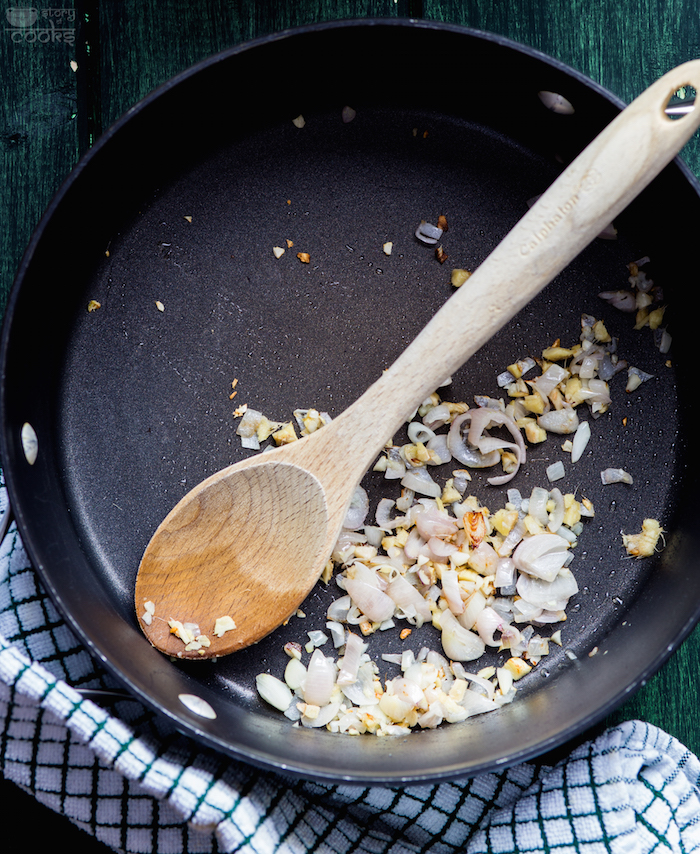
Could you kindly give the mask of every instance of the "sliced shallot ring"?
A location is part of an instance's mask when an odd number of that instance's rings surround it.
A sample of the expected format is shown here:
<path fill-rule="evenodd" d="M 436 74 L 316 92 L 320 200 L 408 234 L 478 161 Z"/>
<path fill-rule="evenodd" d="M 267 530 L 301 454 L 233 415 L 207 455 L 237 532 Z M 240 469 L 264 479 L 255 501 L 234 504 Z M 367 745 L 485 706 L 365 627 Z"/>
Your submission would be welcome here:
<path fill-rule="evenodd" d="M 375 520 L 378 527 L 386 531 L 393 530 L 398 524 L 402 524 L 405 520 L 405 517 L 396 517 L 392 519 L 390 515 L 396 504 L 394 500 L 387 498 L 382 498 L 379 502 L 375 514 Z"/>
<path fill-rule="evenodd" d="M 475 447 L 469 447 L 462 435 L 462 425 L 471 421 L 472 412 L 468 411 L 455 418 L 447 435 L 447 446 L 453 457 L 461 463 L 471 468 L 481 468 L 490 467 L 497 464 L 501 456 L 495 452 L 485 456 Z"/>
<path fill-rule="evenodd" d="M 496 647 L 500 646 L 500 640 L 496 640 L 494 637 L 495 632 L 501 630 L 505 622 L 502 616 L 495 611 L 492 607 L 487 606 L 478 614 L 476 622 L 476 628 L 479 635 L 487 646 Z"/>
<path fill-rule="evenodd" d="M 474 410 L 470 410 L 467 414 L 471 414 L 471 422 L 468 437 L 468 441 L 483 451 L 492 448 L 492 437 L 484 437 L 483 433 L 489 426 L 494 425 L 504 426 L 514 439 L 515 449 L 512 445 L 500 444 L 503 448 L 507 447 L 516 451 L 516 464 L 513 471 L 501 476 L 489 478 L 488 482 L 493 485 L 501 485 L 510 481 L 516 474 L 520 466 L 526 462 L 526 447 L 520 430 L 513 419 L 503 411 L 490 408 L 481 408 Z"/>
<path fill-rule="evenodd" d="M 410 442 L 414 444 L 420 442 L 424 444 L 435 437 L 435 432 L 426 425 L 416 421 L 409 422 L 407 429 L 407 434 Z"/>

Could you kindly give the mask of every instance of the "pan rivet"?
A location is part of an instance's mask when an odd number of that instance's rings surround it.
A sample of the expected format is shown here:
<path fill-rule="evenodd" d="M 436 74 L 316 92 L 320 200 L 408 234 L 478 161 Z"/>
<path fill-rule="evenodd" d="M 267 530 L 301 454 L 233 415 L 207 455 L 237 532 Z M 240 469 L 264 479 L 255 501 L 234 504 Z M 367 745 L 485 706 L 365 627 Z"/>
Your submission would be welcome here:
<path fill-rule="evenodd" d="M 30 465 L 34 464 L 37 458 L 38 452 L 38 439 L 35 431 L 29 423 L 25 422 L 22 427 L 21 436 L 22 447 L 27 461 Z"/>
<path fill-rule="evenodd" d="M 562 95 L 554 92 L 543 90 L 538 92 L 538 96 L 545 107 L 555 113 L 566 115 L 572 115 L 575 111 L 573 105 Z"/>
<path fill-rule="evenodd" d="M 184 693 L 178 695 L 178 699 L 188 710 L 201 717 L 213 720 L 217 718 L 217 714 L 209 703 L 197 695 Z"/>

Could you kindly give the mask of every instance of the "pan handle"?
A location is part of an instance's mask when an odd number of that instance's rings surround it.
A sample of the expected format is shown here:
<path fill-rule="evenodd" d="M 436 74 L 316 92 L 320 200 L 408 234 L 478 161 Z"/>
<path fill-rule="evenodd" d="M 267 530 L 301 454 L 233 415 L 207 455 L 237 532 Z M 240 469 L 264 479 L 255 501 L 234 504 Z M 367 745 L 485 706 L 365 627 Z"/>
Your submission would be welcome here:
<path fill-rule="evenodd" d="M 690 85 L 700 92 L 700 59 L 680 65 L 656 81 L 615 118 L 566 169 L 472 275 L 446 303 L 399 358 L 340 418 L 347 419 L 348 439 L 357 448 L 375 444 L 378 433 L 390 436 L 410 417 L 418 405 L 524 307 L 620 213 L 678 153 L 700 125 L 700 106 L 679 118 L 671 118 L 665 111 L 672 95 L 683 86 Z M 373 413 L 371 420 L 362 416 L 367 412 Z"/>

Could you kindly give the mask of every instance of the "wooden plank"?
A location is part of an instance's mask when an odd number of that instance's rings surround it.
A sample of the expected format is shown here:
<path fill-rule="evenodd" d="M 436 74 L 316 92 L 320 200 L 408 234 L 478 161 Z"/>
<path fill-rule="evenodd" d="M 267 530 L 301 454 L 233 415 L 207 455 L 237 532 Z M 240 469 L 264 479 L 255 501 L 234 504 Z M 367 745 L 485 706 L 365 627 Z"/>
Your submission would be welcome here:
<path fill-rule="evenodd" d="M 0 173 L 2 177 L 0 201 L 0 315 L 4 308 L 18 264 L 35 226 L 62 181 L 78 158 L 77 77 L 70 63 L 77 58 L 75 22 L 66 18 L 42 17 L 40 9 L 17 10 L 7 9 L 0 34 L 0 66 L 2 77 L 2 112 L 0 120 Z M 20 11 L 38 14 L 20 19 Z"/>
<path fill-rule="evenodd" d="M 422 0 L 423 16 L 428 19 L 447 21 L 502 35 L 537 49 L 569 65 L 602 85 L 627 103 L 666 71 L 680 63 L 700 56 L 700 18 L 684 0 L 660 3 L 655 0 L 601 0 L 593 4 L 578 0 L 561 0 L 555 3 L 534 3 L 530 0 L 476 0 L 467 4 L 459 0 Z M 700 176 L 700 140 L 697 135 L 683 150 L 682 156 L 696 175 Z M 506 106 L 508 93 L 500 93 Z"/>
<path fill-rule="evenodd" d="M 289 28 L 317 22 L 362 17 L 395 17 L 409 14 L 409 0 L 320 0 L 302 3 L 282 3 L 277 0 L 204 0 L 195 4 L 182 0 L 164 0 L 158 3 L 144 3 L 133 0 L 118 4 L 100 0 L 98 12 L 101 32 L 102 74 L 101 94 L 104 126 L 108 126 L 134 103 L 168 79 L 199 61 L 231 46 Z M 226 109 L 226 93 L 222 93 L 222 109 Z M 242 81 L 242 85 L 254 85 L 253 81 Z"/>

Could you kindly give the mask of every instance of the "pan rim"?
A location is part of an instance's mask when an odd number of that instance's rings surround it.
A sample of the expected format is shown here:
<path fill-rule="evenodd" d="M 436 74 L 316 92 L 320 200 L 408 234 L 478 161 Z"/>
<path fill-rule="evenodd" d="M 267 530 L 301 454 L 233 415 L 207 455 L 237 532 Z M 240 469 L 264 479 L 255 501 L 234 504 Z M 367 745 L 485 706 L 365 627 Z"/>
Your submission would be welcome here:
<path fill-rule="evenodd" d="M 615 107 L 621 108 L 625 105 L 617 98 L 583 75 L 553 58 L 503 37 L 452 24 L 393 19 L 361 19 L 320 23 L 286 30 L 227 49 L 194 65 L 163 84 L 132 107 L 105 132 L 90 150 L 84 155 L 53 198 L 32 237 L 20 265 L 7 305 L 0 346 L 0 362 L 2 366 L 2 382 L 0 386 L 0 408 L 3 413 L 2 430 L 0 434 L 0 455 L 3 460 L 11 459 L 14 438 L 9 435 L 10 426 L 5 418 L 6 378 L 5 372 L 10 332 L 20 290 L 34 255 L 40 247 L 44 232 L 73 184 L 89 164 L 132 118 L 148 108 L 154 101 L 203 70 L 245 51 L 304 33 L 360 26 L 375 27 L 384 26 L 434 30 L 446 30 L 473 36 L 511 48 L 560 69 L 603 96 Z M 21 491 L 16 480 L 13 467 L 6 465 L 5 476 L 11 505 L 15 511 L 19 530 L 28 554 L 52 597 L 56 600 L 62 614 L 92 654 L 113 672 L 112 664 L 78 626 L 44 573 L 42 550 L 31 533 L 31 522 L 24 513 Z M 283 766 L 283 771 L 331 781 L 342 780 L 381 783 L 401 783 L 454 778 L 465 773 L 461 768 L 444 769 L 438 773 L 434 772 L 396 777 L 390 774 L 367 777 L 351 775 L 340 776 L 327 770 L 301 764 L 297 767 Z M 629 695 L 629 689 L 621 689 L 616 698 L 597 713 L 586 718 L 583 727 L 580 721 L 564 737 L 560 734 L 533 748 L 511 756 L 499 766 L 504 767 L 532 758 L 569 739 L 600 720 L 619 704 L 619 699 Z M 695 616 L 688 619 L 676 634 L 676 640 L 659 654 L 636 679 L 637 687 L 645 682 L 670 656 L 690 632 L 700 616 L 700 606 Z M 203 744 L 230 754 L 231 748 L 189 722 L 189 731 Z M 263 767 L 281 769 L 278 764 L 262 754 L 252 755 L 248 752 L 234 751 L 240 758 Z M 681 159 L 676 158 L 675 165 L 700 196 L 700 184 Z M 130 689 L 150 707 L 154 702 L 139 686 L 129 683 Z M 468 769 L 470 776 L 491 768 L 485 765 Z M 156 710 L 170 714 L 159 705 Z"/>

